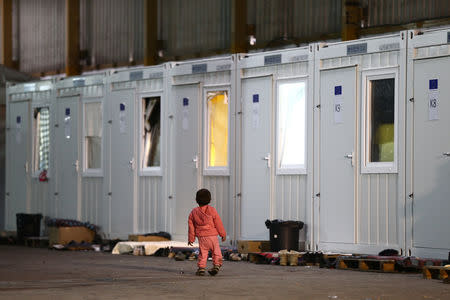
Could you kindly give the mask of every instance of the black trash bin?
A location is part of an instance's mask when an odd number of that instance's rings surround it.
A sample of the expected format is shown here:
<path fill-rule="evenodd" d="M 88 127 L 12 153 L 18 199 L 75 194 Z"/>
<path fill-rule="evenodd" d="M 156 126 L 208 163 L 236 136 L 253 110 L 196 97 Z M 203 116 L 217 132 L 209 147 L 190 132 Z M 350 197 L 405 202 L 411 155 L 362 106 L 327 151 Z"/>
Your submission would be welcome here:
<path fill-rule="evenodd" d="M 304 227 L 304 223 L 300 221 L 293 221 L 271 220 L 266 220 L 265 223 L 270 232 L 270 236 L 271 252 L 277 252 L 285 249 L 289 251 L 292 250 L 298 251 L 299 241 L 299 231 Z"/>
<path fill-rule="evenodd" d="M 33 214 L 17 213 L 16 215 L 17 233 L 17 237 L 19 242 L 23 242 L 26 237 L 40 237 L 40 225 L 42 217 L 42 214 Z"/>

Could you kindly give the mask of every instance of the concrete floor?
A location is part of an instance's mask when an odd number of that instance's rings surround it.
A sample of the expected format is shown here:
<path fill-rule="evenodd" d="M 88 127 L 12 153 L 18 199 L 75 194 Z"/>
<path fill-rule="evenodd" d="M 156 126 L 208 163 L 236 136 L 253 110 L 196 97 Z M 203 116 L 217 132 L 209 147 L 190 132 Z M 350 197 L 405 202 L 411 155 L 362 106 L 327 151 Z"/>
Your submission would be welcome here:
<path fill-rule="evenodd" d="M 388 274 L 327 269 L 321 269 L 317 267 L 288 267 L 254 264 L 247 262 L 225 262 L 222 271 L 215 277 L 208 276 L 202 277 L 195 276 L 196 261 L 177 261 L 163 257 L 158 257 L 123 255 L 114 255 L 107 253 L 64 251 L 11 246 L 0 246 L 0 299 L 170 299 L 331 299 L 450 299 L 450 286 L 438 280 L 424 280 L 420 274 Z"/>

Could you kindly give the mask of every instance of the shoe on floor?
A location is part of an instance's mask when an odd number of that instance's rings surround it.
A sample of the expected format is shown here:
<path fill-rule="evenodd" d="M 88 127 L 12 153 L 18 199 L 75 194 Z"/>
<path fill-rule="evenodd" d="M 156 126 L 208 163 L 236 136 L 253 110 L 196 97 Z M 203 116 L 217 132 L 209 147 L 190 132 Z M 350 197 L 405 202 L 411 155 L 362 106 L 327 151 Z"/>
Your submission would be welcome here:
<path fill-rule="evenodd" d="M 205 269 L 203 268 L 198 268 L 198 269 L 195 274 L 198 276 L 205 276 Z"/>
<path fill-rule="evenodd" d="M 219 266 L 215 266 L 209 270 L 208 271 L 208 272 L 211 276 L 215 276 L 219 271 Z"/>
<path fill-rule="evenodd" d="M 176 261 L 184 261 L 186 258 L 186 256 L 183 252 L 179 251 L 175 256 L 176 257 L 174 257 Z"/>

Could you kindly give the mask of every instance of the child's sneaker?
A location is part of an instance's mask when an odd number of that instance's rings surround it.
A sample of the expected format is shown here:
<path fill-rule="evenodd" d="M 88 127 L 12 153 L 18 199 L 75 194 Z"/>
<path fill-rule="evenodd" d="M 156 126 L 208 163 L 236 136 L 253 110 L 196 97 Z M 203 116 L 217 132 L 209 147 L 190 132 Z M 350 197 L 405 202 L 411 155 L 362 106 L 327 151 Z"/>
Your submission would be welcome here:
<path fill-rule="evenodd" d="M 219 271 L 220 266 L 219 268 L 219 266 L 215 266 L 209 270 L 208 269 L 208 273 L 212 276 L 215 276 Z"/>
<path fill-rule="evenodd" d="M 198 268 L 197 272 L 196 270 L 196 275 L 199 276 L 205 276 L 205 268 Z"/>

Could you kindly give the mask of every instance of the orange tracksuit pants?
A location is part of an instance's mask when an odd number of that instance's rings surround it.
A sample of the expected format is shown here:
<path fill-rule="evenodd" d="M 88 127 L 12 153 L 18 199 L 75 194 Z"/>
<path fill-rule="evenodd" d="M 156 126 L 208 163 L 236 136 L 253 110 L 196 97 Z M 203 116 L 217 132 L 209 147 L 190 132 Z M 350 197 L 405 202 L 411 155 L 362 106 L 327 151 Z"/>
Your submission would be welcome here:
<path fill-rule="evenodd" d="M 208 252 L 211 251 L 212 253 L 212 258 L 214 266 L 221 266 L 223 260 L 218 238 L 217 236 L 206 236 L 202 237 L 198 237 L 199 247 L 199 251 L 198 262 L 197 264 L 199 268 L 206 268 L 208 256 Z"/>

